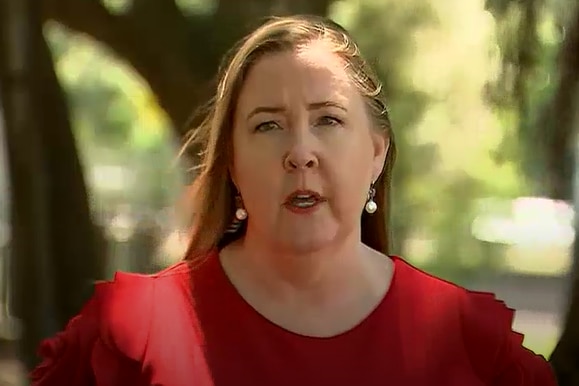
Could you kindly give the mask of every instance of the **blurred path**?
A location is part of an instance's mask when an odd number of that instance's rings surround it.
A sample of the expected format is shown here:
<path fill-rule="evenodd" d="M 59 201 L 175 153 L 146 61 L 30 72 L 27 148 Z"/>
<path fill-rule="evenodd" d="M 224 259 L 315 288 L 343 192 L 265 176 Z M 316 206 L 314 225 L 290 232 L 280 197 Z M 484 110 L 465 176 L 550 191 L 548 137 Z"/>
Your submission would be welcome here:
<path fill-rule="evenodd" d="M 23 384 L 24 376 L 24 371 L 22 367 L 15 357 L 14 343 L 4 340 L 0 340 L 0 386 L 19 386 Z"/>

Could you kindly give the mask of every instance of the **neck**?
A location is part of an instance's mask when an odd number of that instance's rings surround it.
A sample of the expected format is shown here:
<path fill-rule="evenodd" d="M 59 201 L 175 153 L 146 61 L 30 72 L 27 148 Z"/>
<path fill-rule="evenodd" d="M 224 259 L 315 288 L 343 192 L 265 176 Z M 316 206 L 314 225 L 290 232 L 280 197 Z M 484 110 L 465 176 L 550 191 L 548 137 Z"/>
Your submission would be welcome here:
<path fill-rule="evenodd" d="M 376 253 L 361 243 L 359 231 L 341 238 L 339 242 L 311 251 L 298 251 L 266 243 L 249 230 L 244 237 L 230 246 L 228 255 L 223 262 L 233 274 L 246 276 L 246 280 L 252 282 L 278 299 L 301 298 L 300 293 L 310 301 L 325 301 L 330 297 L 334 297 L 345 291 L 349 291 L 365 282 L 368 275 L 375 265 L 366 257 Z"/>

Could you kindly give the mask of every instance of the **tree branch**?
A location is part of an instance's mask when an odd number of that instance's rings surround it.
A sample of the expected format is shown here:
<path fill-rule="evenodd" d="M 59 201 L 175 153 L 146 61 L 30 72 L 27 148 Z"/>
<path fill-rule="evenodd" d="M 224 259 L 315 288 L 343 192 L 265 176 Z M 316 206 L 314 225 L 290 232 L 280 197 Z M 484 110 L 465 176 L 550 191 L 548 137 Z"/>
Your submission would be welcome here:
<path fill-rule="evenodd" d="M 128 61 L 147 82 L 156 96 L 160 105 L 167 113 L 178 131 L 189 116 L 193 104 L 197 102 L 196 87 L 203 80 L 197 78 L 193 67 L 188 59 L 187 51 L 180 42 L 187 34 L 183 31 L 178 32 L 177 27 L 182 29 L 186 22 L 180 13 L 160 13 L 167 19 L 162 28 L 158 28 L 159 24 L 150 18 L 159 16 L 158 12 L 152 13 L 144 19 L 142 15 L 134 10 L 122 15 L 112 15 L 98 0 L 43 0 L 43 20 L 55 20 L 70 29 L 87 35 L 107 46 L 120 57 Z M 171 9 L 164 1 L 156 1 L 163 9 Z"/>
<path fill-rule="evenodd" d="M 44 21 L 50 20 L 54 20 L 75 31 L 87 34 L 97 40 L 106 44 L 118 40 L 117 34 L 120 29 L 120 19 L 109 12 L 100 1 L 96 0 L 71 1 L 67 0 L 42 0 L 42 16 Z"/>
<path fill-rule="evenodd" d="M 130 20 L 134 27 L 138 29 L 140 33 L 145 33 L 148 39 L 152 38 L 157 40 L 155 44 L 167 45 L 186 54 L 193 51 L 190 47 L 187 49 L 188 38 L 190 29 L 190 22 L 181 11 L 174 0 L 133 0 L 126 18 Z M 168 36 L 170 40 L 165 40 Z"/>
<path fill-rule="evenodd" d="M 579 100 L 579 7 L 576 7 L 575 17 L 566 36 L 561 48 L 560 63 L 560 77 L 558 87 L 547 115 L 552 126 L 543 125 L 548 143 L 548 168 L 549 174 L 553 174 L 555 188 L 553 194 L 556 198 L 570 199 L 573 194 L 573 182 L 577 169 L 573 167 L 575 160 L 572 156 L 575 152 L 578 119 L 576 113 Z M 556 373 L 560 385 L 579 385 L 579 373 L 578 368 L 579 356 L 579 244 L 576 240 L 573 250 L 573 258 L 572 281 L 569 306 L 564 321 L 564 326 L 560 339 L 551 356 L 550 361 Z M 579 205 L 575 197 L 575 208 Z M 579 223 L 576 219 L 576 230 Z"/>
<path fill-rule="evenodd" d="M 199 106 L 209 95 L 208 87 L 217 69 L 219 60 L 229 47 L 252 27 L 248 22 L 254 22 L 276 10 L 291 14 L 290 10 L 306 13 L 324 14 L 332 0 L 324 0 L 308 2 L 304 0 L 249 0 L 245 2 L 237 0 L 220 0 L 215 13 L 188 18 L 179 10 L 174 0 L 134 0 L 130 9 L 122 15 L 112 15 L 99 0 L 43 0 L 43 20 L 54 20 L 75 31 L 88 35 L 106 45 L 120 57 L 126 59 L 149 84 L 160 105 L 168 114 L 178 132 L 184 134 L 188 129 L 184 126 L 194 107 Z"/>

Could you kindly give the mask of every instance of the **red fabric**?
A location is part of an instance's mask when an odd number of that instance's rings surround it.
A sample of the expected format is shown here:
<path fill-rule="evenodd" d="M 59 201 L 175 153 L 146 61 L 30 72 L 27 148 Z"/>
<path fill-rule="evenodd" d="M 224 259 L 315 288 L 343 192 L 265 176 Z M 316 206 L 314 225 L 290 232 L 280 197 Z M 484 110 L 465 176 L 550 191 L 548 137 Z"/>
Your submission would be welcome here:
<path fill-rule="evenodd" d="M 147 386 L 272 386 L 433 385 L 456 386 L 556 386 L 554 377 L 547 362 L 521 346 L 522 336 L 510 330 L 514 313 L 491 294 L 470 292 L 424 273 L 395 257 L 395 273 L 389 293 L 370 316 L 352 330 L 332 338 L 308 338 L 288 332 L 263 318 L 240 297 L 230 283 L 213 253 L 201 267 L 192 270 L 183 262 L 153 276 L 117 274 L 113 282 L 97 284 L 95 294 L 79 315 L 71 321 L 64 332 L 42 343 L 40 350 L 43 361 L 32 374 L 32 386 Z"/>

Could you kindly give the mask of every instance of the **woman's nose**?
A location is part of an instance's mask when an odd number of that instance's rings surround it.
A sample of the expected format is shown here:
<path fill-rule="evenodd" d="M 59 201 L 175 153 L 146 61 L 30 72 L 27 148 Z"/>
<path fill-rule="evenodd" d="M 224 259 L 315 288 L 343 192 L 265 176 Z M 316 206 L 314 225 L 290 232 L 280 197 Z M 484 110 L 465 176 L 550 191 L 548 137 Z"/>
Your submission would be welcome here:
<path fill-rule="evenodd" d="M 296 138 L 293 143 L 291 148 L 286 155 L 284 161 L 284 168 L 288 171 L 316 168 L 319 164 L 319 160 L 314 150 L 314 147 L 307 135 L 300 135 L 299 138 Z"/>

